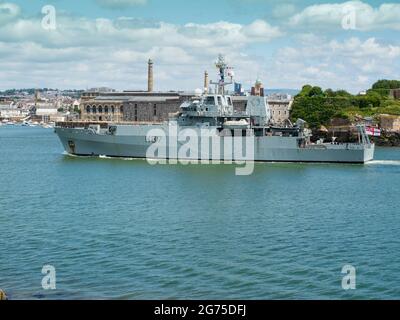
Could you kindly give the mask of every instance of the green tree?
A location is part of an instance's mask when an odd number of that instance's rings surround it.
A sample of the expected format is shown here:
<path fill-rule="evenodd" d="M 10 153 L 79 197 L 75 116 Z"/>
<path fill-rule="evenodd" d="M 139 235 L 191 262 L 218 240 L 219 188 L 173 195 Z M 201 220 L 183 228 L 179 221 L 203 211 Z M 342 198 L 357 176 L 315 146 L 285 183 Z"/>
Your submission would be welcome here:
<path fill-rule="evenodd" d="M 320 87 L 315 86 L 313 87 L 312 87 L 308 94 L 309 97 L 320 97 L 324 96 L 324 92 L 323 91 Z"/>

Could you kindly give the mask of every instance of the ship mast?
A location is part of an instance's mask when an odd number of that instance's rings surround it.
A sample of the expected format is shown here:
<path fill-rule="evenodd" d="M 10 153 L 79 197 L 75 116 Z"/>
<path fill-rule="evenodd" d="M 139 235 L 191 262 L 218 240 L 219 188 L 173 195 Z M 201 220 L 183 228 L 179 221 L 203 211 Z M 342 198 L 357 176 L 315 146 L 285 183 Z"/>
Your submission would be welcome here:
<path fill-rule="evenodd" d="M 215 82 L 211 81 L 210 84 L 212 84 L 216 86 L 216 93 L 224 95 L 225 93 L 225 86 L 233 84 L 233 75 L 232 68 L 228 67 L 228 66 L 223 55 L 219 54 L 218 59 L 215 64 L 219 71 L 219 76 L 220 78 L 218 82 Z M 226 77 L 230 77 L 230 82 L 225 82 Z"/>

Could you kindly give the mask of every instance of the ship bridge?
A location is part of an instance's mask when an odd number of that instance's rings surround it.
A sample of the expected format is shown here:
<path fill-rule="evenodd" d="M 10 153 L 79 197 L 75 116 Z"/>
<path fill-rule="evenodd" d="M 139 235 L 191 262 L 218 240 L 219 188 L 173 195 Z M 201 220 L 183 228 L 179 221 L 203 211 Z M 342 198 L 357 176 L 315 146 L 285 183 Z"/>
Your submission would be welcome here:
<path fill-rule="evenodd" d="M 206 95 L 198 99 L 193 101 L 189 103 L 185 103 L 181 106 L 181 110 L 184 115 L 195 117 L 201 116 L 210 117 L 227 116 L 231 116 L 234 114 L 234 110 L 231 96 L 215 95 Z"/>

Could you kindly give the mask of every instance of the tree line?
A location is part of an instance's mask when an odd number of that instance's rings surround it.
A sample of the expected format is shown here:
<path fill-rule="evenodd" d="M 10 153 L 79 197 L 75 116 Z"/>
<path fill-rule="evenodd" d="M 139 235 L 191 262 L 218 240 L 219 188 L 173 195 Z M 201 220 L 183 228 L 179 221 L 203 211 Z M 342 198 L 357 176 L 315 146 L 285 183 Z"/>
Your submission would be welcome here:
<path fill-rule="evenodd" d="M 348 119 L 352 120 L 356 115 L 363 116 L 375 116 L 383 113 L 396 115 L 400 115 L 400 101 L 397 101 L 390 97 L 390 89 L 396 89 L 400 88 L 400 81 L 396 80 L 379 80 L 366 92 L 362 94 L 354 95 L 344 90 L 339 90 L 335 91 L 331 89 L 324 90 L 317 86 L 305 85 L 299 94 L 295 96 L 291 114 L 291 118 L 295 121 L 300 118 L 306 121 L 311 129 L 317 129 L 324 125 L 328 125 L 331 119 L 336 118 Z"/>

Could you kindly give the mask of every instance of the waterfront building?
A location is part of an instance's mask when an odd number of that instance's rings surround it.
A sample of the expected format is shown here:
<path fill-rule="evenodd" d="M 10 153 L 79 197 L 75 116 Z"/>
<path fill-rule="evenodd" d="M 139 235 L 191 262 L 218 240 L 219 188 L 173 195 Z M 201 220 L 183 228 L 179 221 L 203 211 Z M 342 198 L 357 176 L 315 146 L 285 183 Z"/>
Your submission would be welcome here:
<path fill-rule="evenodd" d="M 8 106 L 0 105 L 0 117 L 3 118 L 7 119 L 23 117 L 26 113 L 25 114 L 23 110 L 16 108 L 12 108 Z"/>
<path fill-rule="evenodd" d="M 275 95 L 268 96 L 267 100 L 270 108 L 271 112 L 272 119 L 271 120 L 273 124 L 280 125 L 286 125 L 290 118 L 290 113 L 292 109 L 293 101 L 292 97 L 289 95 L 284 95 L 280 94 L 280 95 L 275 94 Z"/>
<path fill-rule="evenodd" d="M 135 122 L 162 122 L 168 120 L 170 115 L 178 112 L 181 105 L 185 102 L 190 101 L 196 98 L 195 92 L 158 92 L 136 91 L 126 91 L 122 92 L 105 93 L 101 94 L 92 92 L 86 92 L 82 95 L 80 108 L 81 112 L 81 120 L 86 121 L 96 121 Z M 248 97 L 244 96 L 233 96 L 232 101 L 236 112 L 244 112 L 246 109 Z"/>
<path fill-rule="evenodd" d="M 98 91 L 89 90 L 89 91 L 83 93 L 81 97 L 80 112 L 81 110 L 81 119 L 85 121 L 122 121 L 123 105 L 124 97 L 115 92 L 106 92 L 102 93 Z"/>
<path fill-rule="evenodd" d="M 154 87 L 153 60 L 148 60 L 148 86 L 147 91 L 128 91 L 118 92 L 112 89 L 106 88 L 102 88 L 90 89 L 82 94 L 80 104 L 81 120 L 85 121 L 108 122 L 160 122 L 167 121 L 170 115 L 179 112 L 180 107 L 183 103 L 197 98 L 196 92 L 188 92 L 174 91 L 160 92 L 154 91 Z M 277 96 L 272 96 L 272 100 L 268 100 L 272 113 L 272 122 L 276 124 L 285 124 L 289 118 L 292 102 L 291 97 L 286 95 L 281 95 Z M 232 96 L 232 101 L 235 113 L 245 112 L 249 97 L 242 94 Z M 252 92 L 257 96 L 264 96 L 264 87 L 261 81 L 257 80 Z M 204 92 L 213 92 L 209 86 L 209 74 L 205 70 L 204 77 Z M 234 88 L 243 94 L 242 85 L 236 84 Z"/>
<path fill-rule="evenodd" d="M 148 62 L 148 86 L 147 91 L 131 91 L 117 92 L 114 90 L 106 88 L 92 89 L 82 94 L 80 106 L 81 116 L 81 120 L 87 121 L 138 122 L 160 122 L 168 120 L 170 114 L 178 112 L 181 104 L 196 97 L 196 92 L 188 93 L 171 91 L 165 92 L 158 92 L 154 91 L 154 64 L 151 58 Z M 209 81 L 207 70 L 204 75 L 204 89 L 207 93 L 209 89 Z"/>

